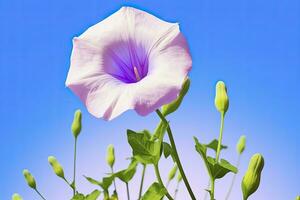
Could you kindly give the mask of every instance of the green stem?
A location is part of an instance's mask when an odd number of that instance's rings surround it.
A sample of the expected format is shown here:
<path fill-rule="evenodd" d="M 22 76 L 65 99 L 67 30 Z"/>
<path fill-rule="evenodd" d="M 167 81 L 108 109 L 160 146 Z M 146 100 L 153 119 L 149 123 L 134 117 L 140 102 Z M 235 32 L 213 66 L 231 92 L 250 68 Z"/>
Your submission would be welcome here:
<path fill-rule="evenodd" d="M 216 162 L 220 161 L 219 160 L 219 159 L 221 148 L 223 133 L 224 123 L 224 119 L 225 113 L 221 113 L 221 120 L 220 131 L 219 135 L 218 144 L 216 156 Z"/>
<path fill-rule="evenodd" d="M 215 185 L 215 179 L 213 178 L 211 178 L 211 187 L 210 194 L 211 200 L 216 200 L 214 199 Z"/>
<path fill-rule="evenodd" d="M 139 192 L 139 196 L 138 200 L 140 200 L 142 195 L 143 186 L 145 174 L 146 168 L 146 164 L 143 164 L 143 168 L 141 181 L 140 186 Z"/>
<path fill-rule="evenodd" d="M 194 195 L 189 183 L 184 172 L 181 162 L 179 158 L 177 150 L 173 136 L 172 132 L 169 125 L 168 127 L 167 125 L 167 131 L 168 135 L 172 148 L 174 155 L 175 160 L 177 164 L 179 170 L 181 174 L 186 187 L 192 200 L 196 200 L 195 195 Z M 157 108 L 156 113 L 159 115 L 160 119 L 166 123 L 168 123 L 167 121 L 160 111 Z"/>
<path fill-rule="evenodd" d="M 76 157 L 77 151 L 77 137 L 75 137 L 74 152 L 74 163 L 73 167 L 74 165 L 73 174 L 73 184 L 72 182 L 73 188 L 73 195 L 75 195 L 76 191 L 76 159 L 77 155 Z"/>
<path fill-rule="evenodd" d="M 40 197 L 44 200 L 46 200 L 40 192 L 36 189 L 35 190 Z"/>
<path fill-rule="evenodd" d="M 113 181 L 115 191 L 117 194 L 117 191 L 115 179 Z M 112 174 L 114 174 L 114 171 L 112 166 L 111 169 Z"/>
<path fill-rule="evenodd" d="M 63 178 L 62 178 L 67 184 L 68 185 L 73 189 L 72 185 L 67 181 L 65 177 Z"/>
<path fill-rule="evenodd" d="M 231 192 L 235 182 L 236 176 L 236 174 L 234 174 L 232 180 L 228 191 L 226 196 L 225 200 L 228 200 L 230 196 Z M 240 153 L 238 156 L 238 158 L 237 162 L 236 167 L 239 168 L 241 155 Z"/>
<path fill-rule="evenodd" d="M 126 183 L 127 196 L 127 200 L 131 200 L 130 199 L 129 186 L 127 182 Z"/>
<path fill-rule="evenodd" d="M 177 182 L 177 183 L 174 195 L 174 200 L 176 200 L 179 189 L 180 182 Z"/>
<path fill-rule="evenodd" d="M 160 174 L 158 166 L 158 164 L 154 164 L 155 173 L 158 181 L 165 189 L 166 187 L 164 185 L 162 180 Z M 167 190 L 166 196 L 169 200 L 173 200 L 173 199 L 169 193 L 168 192 Z"/>

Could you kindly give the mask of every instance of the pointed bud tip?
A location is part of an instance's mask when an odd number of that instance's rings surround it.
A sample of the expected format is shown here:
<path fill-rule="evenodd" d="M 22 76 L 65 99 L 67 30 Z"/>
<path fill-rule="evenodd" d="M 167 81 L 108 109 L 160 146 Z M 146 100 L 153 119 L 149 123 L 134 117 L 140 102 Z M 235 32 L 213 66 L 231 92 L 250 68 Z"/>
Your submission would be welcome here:
<path fill-rule="evenodd" d="M 263 169 L 264 165 L 264 159 L 262 155 L 258 153 L 252 156 L 249 163 L 248 168 L 243 178 L 241 186 L 242 186 L 242 188 L 244 199 L 248 199 L 248 197 L 254 193 L 258 188 L 260 183 L 261 173 Z"/>
<path fill-rule="evenodd" d="M 18 194 L 16 193 L 12 195 L 12 200 L 22 200 L 22 197 Z"/>
<path fill-rule="evenodd" d="M 107 151 L 106 160 L 108 165 L 112 168 L 114 164 L 115 160 L 115 154 L 114 145 L 110 144 L 109 146 L 108 144 Z"/>
<path fill-rule="evenodd" d="M 220 113 L 225 114 L 227 112 L 229 105 L 229 99 L 227 93 L 227 89 L 225 83 L 222 81 L 218 81 L 216 85 L 215 103 L 215 106 L 216 108 Z"/>
<path fill-rule="evenodd" d="M 34 178 L 30 172 L 28 171 L 30 170 L 24 169 L 23 172 L 23 174 L 27 183 L 29 186 L 30 187 L 34 189 L 36 189 L 36 183 Z"/>
<path fill-rule="evenodd" d="M 71 128 L 73 134 L 75 138 L 77 138 L 81 131 L 82 125 L 82 113 L 80 109 L 77 109 L 74 114 L 74 117 L 73 122 Z"/>
<path fill-rule="evenodd" d="M 236 147 L 238 154 L 242 154 L 244 152 L 246 145 L 246 137 L 247 136 L 243 135 L 239 138 L 239 140 Z"/>

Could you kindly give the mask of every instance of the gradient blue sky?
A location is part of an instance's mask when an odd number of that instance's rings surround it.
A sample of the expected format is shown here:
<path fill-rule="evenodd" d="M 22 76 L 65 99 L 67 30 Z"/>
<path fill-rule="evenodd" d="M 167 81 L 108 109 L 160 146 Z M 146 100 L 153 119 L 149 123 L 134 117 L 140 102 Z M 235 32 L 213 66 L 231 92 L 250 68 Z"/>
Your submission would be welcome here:
<path fill-rule="evenodd" d="M 64 200 L 70 198 L 71 192 L 63 182 L 54 176 L 47 162 L 47 155 L 55 155 L 65 167 L 66 175 L 71 178 L 72 152 L 73 145 L 70 127 L 74 110 L 78 108 L 82 108 L 84 128 L 79 140 L 79 173 L 99 177 L 108 170 L 104 161 L 106 146 L 110 143 L 116 144 L 117 168 L 125 167 L 128 162 L 124 159 L 130 155 L 130 149 L 126 142 L 126 127 L 137 130 L 145 128 L 153 129 L 159 119 L 154 115 L 139 117 L 131 110 L 110 123 L 91 117 L 78 99 L 64 85 L 68 69 L 73 37 L 80 34 L 87 28 L 103 19 L 124 5 L 130 5 L 147 11 L 167 21 L 178 22 L 190 45 L 193 61 L 193 69 L 191 73 L 192 85 L 189 93 L 179 111 L 170 118 L 171 122 L 182 158 L 193 188 L 198 196 L 203 195 L 207 180 L 201 159 L 194 150 L 192 136 L 196 135 L 202 141 L 206 142 L 218 136 L 219 117 L 214 108 L 214 86 L 217 80 L 222 79 L 227 83 L 230 97 L 230 108 L 226 119 L 224 141 L 230 148 L 222 155 L 234 163 L 236 159 L 235 144 L 241 134 L 247 134 L 247 149 L 243 157 L 238 182 L 233 192 L 232 199 L 236 200 L 241 199 L 240 180 L 246 169 L 248 160 L 253 153 L 260 152 L 265 156 L 265 165 L 260 190 L 251 198 L 259 200 L 271 199 L 276 200 L 291 199 L 300 194 L 300 151 L 299 147 L 300 135 L 300 92 L 299 88 L 300 68 L 300 2 L 296 0 L 283 1 L 279 0 L 229 0 L 225 1 L 195 0 L 172 1 L 168 0 L 152 1 L 142 1 L 58 0 L 45 1 L 29 0 L 0 0 L 0 89 L 1 93 L 0 114 L 0 160 L 0 199 L 10 199 L 11 193 L 18 192 L 23 195 L 24 199 L 37 200 L 37 195 L 27 187 L 22 177 L 22 168 L 28 168 L 35 175 L 41 192 L 51 200 Z M 217 199 L 221 199 L 232 176 L 228 175 L 225 180 L 217 182 Z M 80 175 L 79 188 L 86 192 L 92 189 Z M 171 160 L 161 162 L 164 174 L 171 166 Z M 183 188 L 178 196 L 180 200 L 188 199 Z M 147 177 L 148 185 L 154 176 L 151 168 Z M 132 186 L 133 193 L 137 193 L 137 186 Z M 120 190 L 125 190 L 122 184 L 118 183 Z M 140 180 L 138 175 L 135 181 Z"/>

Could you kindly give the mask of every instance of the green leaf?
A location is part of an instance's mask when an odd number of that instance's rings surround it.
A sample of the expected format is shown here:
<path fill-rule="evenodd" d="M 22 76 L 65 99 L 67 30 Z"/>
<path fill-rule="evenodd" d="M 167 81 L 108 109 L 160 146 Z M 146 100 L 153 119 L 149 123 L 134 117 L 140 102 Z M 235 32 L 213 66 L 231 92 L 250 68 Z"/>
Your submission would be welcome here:
<path fill-rule="evenodd" d="M 205 145 L 206 147 L 211 149 L 215 151 L 216 152 L 217 152 L 218 142 L 218 141 L 219 140 L 215 139 L 213 140 L 208 144 Z M 223 149 L 227 149 L 227 146 L 223 145 L 221 145 L 221 151 Z"/>
<path fill-rule="evenodd" d="M 211 170 L 210 165 L 207 159 L 207 147 L 203 144 L 200 143 L 196 137 L 194 137 L 195 144 L 195 148 L 198 153 L 199 153 L 203 160 L 206 168 L 208 172 L 209 176 L 212 176 L 212 174 Z"/>
<path fill-rule="evenodd" d="M 78 193 L 74 196 L 73 196 L 71 200 L 85 200 L 85 196 L 82 194 Z"/>
<path fill-rule="evenodd" d="M 98 190 L 94 190 L 92 193 L 86 196 L 85 200 L 98 200 L 96 199 L 100 196 L 101 192 Z"/>
<path fill-rule="evenodd" d="M 163 142 L 163 151 L 165 158 L 167 158 L 171 155 L 172 158 L 175 163 L 175 161 L 174 152 L 170 144 L 166 142 Z"/>
<path fill-rule="evenodd" d="M 161 142 L 157 141 L 151 141 L 149 137 L 145 132 L 139 133 L 135 132 L 131 130 L 127 130 L 127 138 L 130 145 L 133 151 L 133 155 L 137 160 L 143 164 L 157 164 L 160 158 L 161 148 Z"/>
<path fill-rule="evenodd" d="M 124 182 L 127 183 L 132 179 L 136 172 L 136 170 L 138 163 L 136 159 L 133 159 L 129 165 L 127 169 L 117 172 L 112 176 L 117 177 Z"/>
<path fill-rule="evenodd" d="M 90 194 L 85 196 L 84 194 L 78 193 L 74 196 L 73 196 L 71 200 L 97 200 L 97 199 L 101 193 L 99 190 L 95 190 Z"/>
<path fill-rule="evenodd" d="M 208 156 L 207 159 L 210 168 L 211 174 L 214 179 L 219 179 L 225 176 L 226 174 L 230 172 L 237 173 L 237 171 L 238 171 L 236 167 L 232 165 L 227 161 L 223 159 L 220 160 L 220 162 L 215 162 L 217 161 L 213 158 Z"/>
<path fill-rule="evenodd" d="M 90 177 L 83 176 L 90 182 L 90 183 L 101 187 L 104 190 L 108 190 L 108 189 L 112 183 L 114 179 L 114 176 L 105 177 L 101 180 L 103 181 L 98 181 Z"/>
<path fill-rule="evenodd" d="M 168 123 L 166 123 L 162 121 L 160 121 L 155 130 L 153 136 L 152 135 L 151 141 L 153 141 L 157 139 L 161 139 L 163 138 L 168 126 Z"/>
<path fill-rule="evenodd" d="M 160 184 L 155 182 L 155 183 L 152 184 L 148 189 L 144 195 L 143 195 L 141 200 L 160 200 L 167 194 L 167 190 Z"/>

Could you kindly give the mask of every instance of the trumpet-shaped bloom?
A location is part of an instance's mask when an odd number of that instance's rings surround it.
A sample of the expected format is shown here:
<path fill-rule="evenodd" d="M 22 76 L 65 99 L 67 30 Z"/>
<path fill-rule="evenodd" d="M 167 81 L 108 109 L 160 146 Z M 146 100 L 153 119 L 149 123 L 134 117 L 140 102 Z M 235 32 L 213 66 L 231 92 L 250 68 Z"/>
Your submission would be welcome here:
<path fill-rule="evenodd" d="M 102 21 L 86 30 L 83 34 L 73 39 L 73 49 L 71 59 L 71 63 L 66 82 L 66 86 L 70 88 L 82 101 L 86 106 L 89 112 L 96 117 L 101 117 L 107 120 L 112 119 L 129 109 L 134 109 L 139 115 L 146 115 L 163 105 L 172 102 L 178 95 L 182 84 L 191 68 L 192 62 L 187 43 L 180 31 L 178 23 L 171 23 L 163 21 L 152 15 L 143 11 L 129 7 L 122 7 L 121 9 Z"/>

